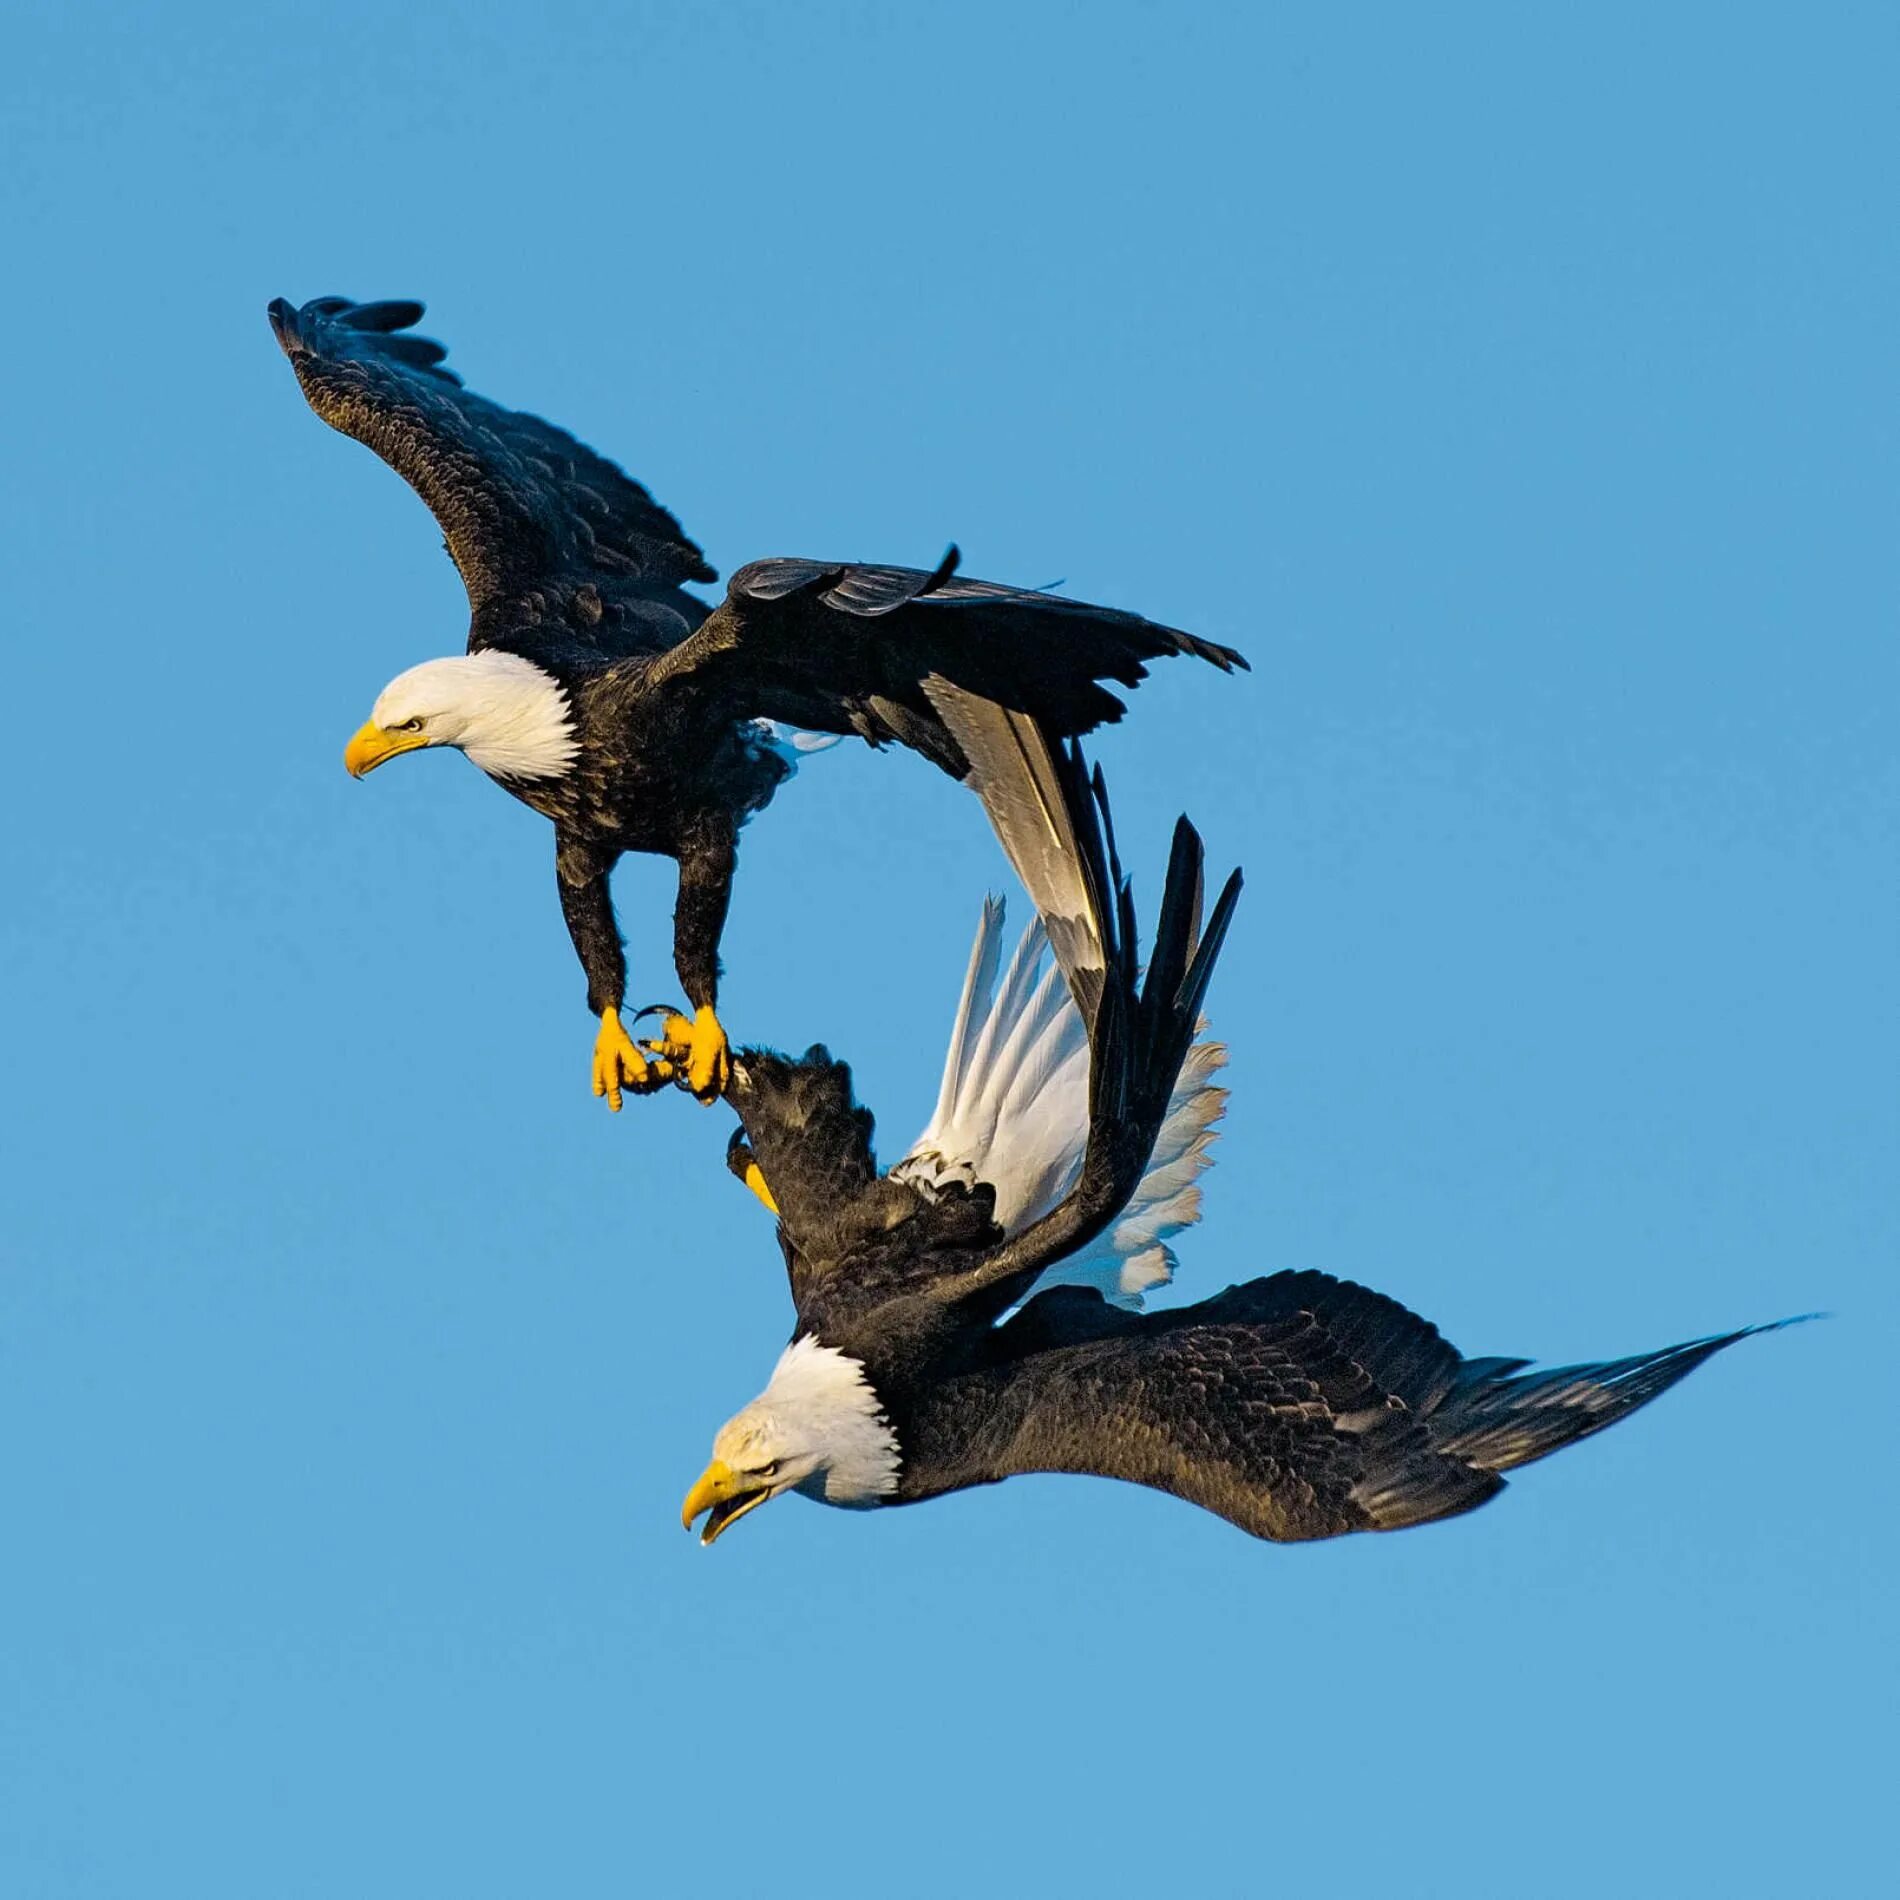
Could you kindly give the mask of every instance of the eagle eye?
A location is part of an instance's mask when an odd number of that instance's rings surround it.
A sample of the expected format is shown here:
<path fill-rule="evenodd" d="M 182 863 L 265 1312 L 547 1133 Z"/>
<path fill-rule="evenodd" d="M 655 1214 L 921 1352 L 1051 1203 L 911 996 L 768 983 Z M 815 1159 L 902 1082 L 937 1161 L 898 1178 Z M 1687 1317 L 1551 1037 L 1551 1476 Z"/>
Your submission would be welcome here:
<path fill-rule="evenodd" d="M 402 732 L 416 732 L 421 730 L 424 722 L 421 717 L 417 716 L 402 722 L 393 729 Z"/>

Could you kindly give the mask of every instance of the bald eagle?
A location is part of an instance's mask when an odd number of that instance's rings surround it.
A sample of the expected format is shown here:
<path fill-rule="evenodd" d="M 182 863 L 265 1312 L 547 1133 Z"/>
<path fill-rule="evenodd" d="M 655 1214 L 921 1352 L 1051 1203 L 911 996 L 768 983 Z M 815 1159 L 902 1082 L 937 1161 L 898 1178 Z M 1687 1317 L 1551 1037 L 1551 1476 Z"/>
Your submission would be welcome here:
<path fill-rule="evenodd" d="M 1171 1237 L 1199 1217 L 1198 1179 L 1223 1106 L 1220 1045 L 1195 1039 L 1203 996 L 1240 884 L 1230 877 L 1201 932 L 1202 846 L 1185 819 L 1178 825 L 1146 979 L 1136 974 L 1132 898 L 1117 866 L 1105 798 L 1072 746 L 1054 757 L 1062 794 L 1054 812 L 1085 903 L 1033 921 L 999 980 L 1002 907 L 984 910 L 931 1126 L 895 1168 L 877 1171 L 870 1115 L 854 1102 L 848 1070 L 818 1046 L 796 1061 L 752 1048 L 736 1052 L 727 1093 L 740 1118 L 730 1164 L 776 1213 L 797 1318 L 795 1332 L 762 1393 L 716 1433 L 712 1460 L 684 1500 L 682 1521 L 709 1545 L 740 1517 L 787 1490 L 846 1508 L 908 1504 L 1023 1473 L 1065 1472 L 1127 1479 L 1200 1504 L 1255 1536 L 1284 1542 L 1411 1526 L 1471 1511 L 1503 1489 L 1505 1473 L 1618 1421 L 1756 1327 L 1616 1360 L 1534 1372 L 1523 1359 L 1464 1359 L 1428 1322 L 1382 1294 L 1312 1271 L 1281 1272 L 1174 1310 L 1140 1311 L 1143 1293 L 1172 1276 Z"/>
<path fill-rule="evenodd" d="M 297 307 L 275 300 L 269 320 L 311 406 L 330 426 L 369 445 L 413 485 L 436 517 L 471 600 L 466 654 L 424 661 L 389 682 L 344 754 L 355 777 L 408 750 L 451 745 L 555 824 L 559 896 L 599 1025 L 593 1060 L 593 1090 L 618 1110 L 622 1089 L 652 1086 L 657 1077 L 621 1022 L 627 975 L 608 877 L 624 851 L 656 853 L 678 861 L 674 962 L 693 1018 L 668 1017 L 668 1036 L 701 1100 L 718 1096 L 729 1053 L 716 1011 L 719 955 L 741 824 L 767 804 L 808 742 L 783 730 L 902 743 L 964 781 L 975 765 L 939 716 L 936 695 L 952 689 L 1066 735 L 1085 732 L 1125 710 L 1103 679 L 1132 688 L 1157 656 L 1190 653 L 1226 671 L 1246 663 L 1236 651 L 1126 613 L 1044 593 L 960 578 L 954 547 L 934 571 L 799 559 L 760 559 L 738 570 L 717 609 L 685 590 L 716 575 L 676 519 L 615 465 L 551 424 L 469 393 L 443 364 L 443 346 L 410 333 L 422 305 L 324 297 Z"/>

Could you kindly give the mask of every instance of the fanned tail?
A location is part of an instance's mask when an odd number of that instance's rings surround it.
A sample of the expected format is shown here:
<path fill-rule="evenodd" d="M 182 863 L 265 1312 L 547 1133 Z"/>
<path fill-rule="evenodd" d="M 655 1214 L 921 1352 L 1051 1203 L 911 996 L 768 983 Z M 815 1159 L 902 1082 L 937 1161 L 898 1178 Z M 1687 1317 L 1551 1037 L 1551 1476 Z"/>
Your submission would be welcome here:
<path fill-rule="evenodd" d="M 979 924 L 933 1118 L 892 1176 L 925 1189 L 984 1181 L 996 1192 L 995 1215 L 1007 1234 L 1018 1232 L 1054 1209 L 1075 1186 L 1087 1154 L 1093 1095 L 1112 1094 L 1115 1117 L 1132 1128 L 1158 1125 L 1151 1155 L 1121 1214 L 1109 1228 L 1037 1283 L 1091 1286 L 1116 1305 L 1139 1307 L 1143 1291 L 1170 1279 L 1176 1262 L 1166 1242 L 1200 1217 L 1199 1183 L 1227 1094 L 1213 1079 L 1227 1061 L 1224 1045 L 1191 1039 L 1206 1028 L 1197 1012 L 1239 886 L 1232 880 L 1203 939 L 1201 846 L 1191 825 L 1177 827 L 1153 954 L 1144 980 L 1137 962 L 1132 898 L 1118 861 L 1100 775 L 1089 776 L 1078 749 L 1032 747 L 1033 769 L 1017 753 L 1009 771 L 1032 779 L 1037 789 L 1018 808 L 1059 812 L 1070 957 L 1056 971 L 1045 961 L 1053 947 L 1046 914 L 1033 920 L 1002 970 L 1003 903 L 989 899 Z M 1093 1061 L 1084 1009 L 1096 1025 Z"/>

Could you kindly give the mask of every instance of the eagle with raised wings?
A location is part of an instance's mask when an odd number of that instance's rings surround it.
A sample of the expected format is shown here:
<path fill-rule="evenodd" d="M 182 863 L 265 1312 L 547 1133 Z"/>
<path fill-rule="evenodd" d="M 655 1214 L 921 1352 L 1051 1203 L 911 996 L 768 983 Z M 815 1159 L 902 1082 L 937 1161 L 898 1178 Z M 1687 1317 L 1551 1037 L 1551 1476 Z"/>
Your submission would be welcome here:
<path fill-rule="evenodd" d="M 616 466 L 552 424 L 473 395 L 443 363 L 444 347 L 412 333 L 422 305 L 323 297 L 300 306 L 273 301 L 269 320 L 311 406 L 330 426 L 370 446 L 417 490 L 436 518 L 471 601 L 466 654 L 424 661 L 389 682 L 344 754 L 356 777 L 408 750 L 450 745 L 555 824 L 559 897 L 598 1021 L 592 1087 L 617 1111 L 623 1091 L 681 1077 L 701 1100 L 715 1100 L 728 1077 L 729 1047 L 717 1013 L 719 949 L 735 868 L 737 832 L 789 775 L 809 733 L 903 744 L 982 790 L 984 745 L 1011 746 L 1013 725 L 1027 718 L 1055 737 L 1083 734 L 1125 710 L 1103 681 L 1134 687 L 1154 658 L 1185 652 L 1227 671 L 1246 662 L 1233 650 L 1119 610 L 959 576 L 955 548 L 935 570 L 778 558 L 741 567 L 716 608 L 685 589 L 717 577 L 673 515 Z M 628 850 L 676 859 L 675 964 L 691 1015 L 668 1013 L 662 1039 L 669 1059 L 652 1063 L 623 1024 L 627 972 L 608 877 Z M 960 742 L 940 710 L 948 692 L 970 702 Z"/>
<path fill-rule="evenodd" d="M 795 1061 L 760 1049 L 735 1052 L 727 1092 L 740 1120 L 729 1163 L 777 1215 L 797 1325 L 763 1392 L 724 1425 L 681 1513 L 709 1545 L 741 1517 L 787 1490 L 851 1509 L 907 1504 L 1026 1473 L 1088 1474 L 1140 1483 L 1203 1506 L 1257 1537 L 1286 1542 L 1419 1525 L 1475 1509 L 1504 1488 L 1504 1474 L 1621 1420 L 1755 1327 L 1614 1360 L 1533 1371 L 1524 1359 L 1462 1357 L 1429 1323 L 1387 1296 L 1315 1271 L 1282 1271 L 1173 1310 L 1140 1311 L 1145 1292 L 1173 1276 L 1172 1238 L 1199 1217 L 1199 1180 L 1224 1102 L 1221 1046 L 1199 1036 L 1203 998 L 1239 892 L 1236 872 L 1201 928 L 1202 846 L 1192 826 L 1179 821 L 1147 971 L 1137 969 L 1133 901 L 1117 864 L 1100 774 L 1088 779 L 1077 748 L 1048 747 L 1046 788 L 1060 852 L 1014 855 L 1040 911 L 1001 977 L 1001 906 L 984 911 L 931 1125 L 895 1167 L 878 1172 L 869 1113 L 855 1103 L 848 1069 L 817 1046 Z"/>

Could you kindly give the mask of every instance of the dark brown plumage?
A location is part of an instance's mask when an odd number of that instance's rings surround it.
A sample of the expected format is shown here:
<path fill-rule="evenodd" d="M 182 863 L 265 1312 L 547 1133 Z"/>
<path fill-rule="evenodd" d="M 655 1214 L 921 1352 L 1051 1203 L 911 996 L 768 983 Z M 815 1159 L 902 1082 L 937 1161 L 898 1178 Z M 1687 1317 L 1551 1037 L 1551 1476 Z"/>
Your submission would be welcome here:
<path fill-rule="evenodd" d="M 1755 1327 L 1613 1361 L 1534 1372 L 1523 1359 L 1464 1359 L 1429 1323 L 1385 1295 L 1315 1272 L 1281 1272 L 1172 1311 L 1127 1312 L 1089 1288 L 1035 1283 L 1117 1218 L 1145 1171 L 1232 909 L 1238 877 L 1223 890 L 1204 938 L 1199 932 L 1200 842 L 1181 821 L 1145 980 L 1136 979 L 1132 902 L 1116 863 L 1099 776 L 1091 786 L 1072 747 L 1058 757 L 1067 850 L 1083 868 L 1095 953 L 1075 960 L 1100 975 L 1081 986 L 1091 1054 L 1088 1153 L 1078 1181 L 1059 1207 L 1010 1234 L 996 1222 L 991 1185 L 928 1187 L 900 1168 L 878 1173 L 869 1114 L 853 1101 L 849 1071 L 819 1047 L 797 1060 L 742 1050 L 728 1092 L 741 1120 L 740 1171 L 756 1163 L 776 1203 L 803 1354 L 722 1432 L 715 1461 L 687 1501 L 688 1516 L 709 1509 L 708 1538 L 787 1484 L 838 1503 L 902 1505 L 1029 1472 L 1070 1472 L 1129 1480 L 1198 1503 L 1260 1538 L 1295 1541 L 1415 1525 L 1472 1510 L 1504 1488 L 1504 1474 L 1624 1418 Z M 828 1446 L 835 1437 L 874 1482 L 842 1487 Z M 865 1455 L 865 1410 L 885 1435 L 871 1446 L 890 1468 Z M 835 1355 L 824 1384 L 812 1372 L 825 1348 Z M 855 1367 L 869 1393 L 843 1379 Z"/>
<path fill-rule="evenodd" d="M 474 395 L 443 364 L 443 346 L 409 333 L 423 311 L 417 302 L 354 303 L 336 297 L 270 305 L 271 324 L 314 411 L 333 427 L 367 444 L 408 480 L 434 512 L 471 600 L 468 653 L 513 655 L 559 687 L 576 744 L 547 770 L 487 765 L 499 782 L 554 821 L 562 908 L 606 1036 L 625 997 L 626 971 L 607 879 L 625 850 L 671 855 L 680 865 L 674 961 L 689 1004 L 711 1016 L 740 825 L 770 799 L 791 768 L 787 750 L 758 721 L 908 746 L 962 780 L 972 763 L 931 698 L 939 686 L 1029 718 L 1053 736 L 1080 734 L 1124 711 L 1103 680 L 1132 688 L 1151 659 L 1186 652 L 1226 670 L 1246 664 L 1236 652 L 1120 610 L 959 577 L 954 551 L 934 570 L 768 558 L 741 568 L 715 610 L 684 589 L 715 574 L 674 517 L 617 467 L 553 425 Z M 356 770 L 430 738 L 413 723 L 384 731 L 371 721 Z M 715 1092 L 725 1053 L 715 1022 L 693 1057 L 697 1092 Z"/>

